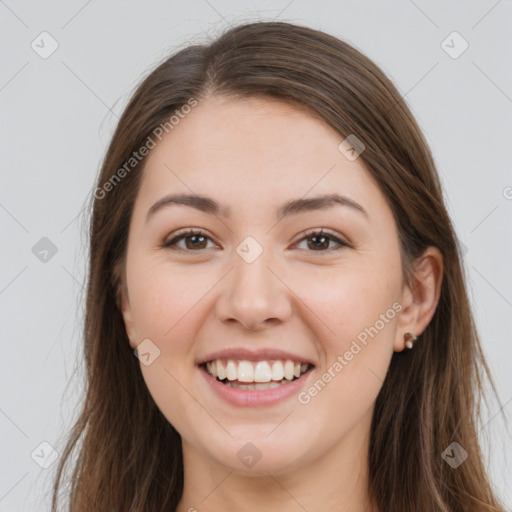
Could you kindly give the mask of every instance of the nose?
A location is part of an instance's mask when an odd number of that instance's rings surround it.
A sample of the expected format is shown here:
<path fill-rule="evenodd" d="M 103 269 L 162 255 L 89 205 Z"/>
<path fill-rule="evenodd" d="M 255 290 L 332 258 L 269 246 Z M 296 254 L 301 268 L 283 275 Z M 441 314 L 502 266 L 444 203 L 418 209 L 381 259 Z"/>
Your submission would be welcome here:
<path fill-rule="evenodd" d="M 222 322 L 238 324 L 248 330 L 258 331 L 263 330 L 286 321 L 292 314 L 292 293 L 286 282 L 273 267 L 276 266 L 267 260 L 265 251 L 252 263 L 245 262 L 238 254 L 234 253 L 234 267 L 223 282 L 223 286 L 216 302 L 216 314 Z"/>

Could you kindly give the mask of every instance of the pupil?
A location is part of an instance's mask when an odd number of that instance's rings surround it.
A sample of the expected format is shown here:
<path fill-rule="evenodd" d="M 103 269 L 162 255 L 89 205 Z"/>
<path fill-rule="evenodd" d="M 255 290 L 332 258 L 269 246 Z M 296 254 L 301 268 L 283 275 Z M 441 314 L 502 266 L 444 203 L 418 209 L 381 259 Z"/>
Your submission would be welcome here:
<path fill-rule="evenodd" d="M 326 241 L 328 237 L 324 236 L 315 236 L 311 238 L 311 240 L 320 239 L 323 241 L 319 245 L 314 243 L 312 246 L 317 248 L 322 246 L 320 245 L 325 242 L 325 239 Z"/>
<path fill-rule="evenodd" d="M 189 241 L 193 239 L 196 239 L 197 242 L 197 239 L 203 239 L 204 241 L 204 236 L 200 235 L 191 235 L 193 236 L 189 236 L 188 239 Z M 197 248 L 201 242 L 199 242 L 199 244 L 192 242 L 192 246 Z"/>

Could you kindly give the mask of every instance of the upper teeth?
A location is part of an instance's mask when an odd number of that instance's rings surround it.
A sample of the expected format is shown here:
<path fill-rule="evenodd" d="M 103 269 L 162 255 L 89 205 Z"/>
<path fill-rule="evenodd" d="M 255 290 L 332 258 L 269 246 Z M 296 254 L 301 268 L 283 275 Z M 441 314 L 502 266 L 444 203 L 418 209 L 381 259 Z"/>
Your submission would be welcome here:
<path fill-rule="evenodd" d="M 237 361 L 233 360 L 225 360 L 217 359 L 206 363 L 206 370 L 213 376 L 223 380 L 227 378 L 230 381 L 238 380 L 240 382 L 261 382 L 280 381 L 284 379 L 291 380 L 295 377 L 300 377 L 300 375 L 306 372 L 309 366 L 308 363 L 293 362 L 292 360 L 259 361 L 255 362 L 244 360 Z"/>

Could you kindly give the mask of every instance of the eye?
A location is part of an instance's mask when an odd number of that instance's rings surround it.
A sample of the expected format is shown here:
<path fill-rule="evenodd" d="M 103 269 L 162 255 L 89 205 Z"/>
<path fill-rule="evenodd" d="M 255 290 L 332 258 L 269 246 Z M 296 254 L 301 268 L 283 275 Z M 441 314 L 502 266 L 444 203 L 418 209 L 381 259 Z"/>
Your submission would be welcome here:
<path fill-rule="evenodd" d="M 202 250 L 207 248 L 205 245 L 205 241 L 211 238 L 203 231 L 199 230 L 190 229 L 185 232 L 179 234 L 170 240 L 165 242 L 162 247 L 167 248 L 174 248 L 171 246 L 175 246 L 182 250 L 188 251 L 196 249 Z M 185 242 L 185 247 L 180 247 L 176 244 L 184 239 Z"/>
<path fill-rule="evenodd" d="M 186 231 L 179 233 L 173 238 L 163 243 L 162 247 L 167 248 L 177 248 L 188 252 L 196 250 L 200 251 L 208 248 L 207 241 L 211 239 L 206 232 L 200 230 L 190 229 Z M 334 250 L 338 250 L 344 247 L 349 247 L 349 244 L 341 240 L 335 235 L 322 229 L 320 230 L 312 230 L 304 234 L 303 238 L 299 240 L 299 243 L 305 241 L 312 240 L 312 243 L 307 243 L 307 247 L 313 252 L 326 252 Z M 339 245 L 334 248 L 329 248 L 330 241 Z M 185 244 L 185 247 L 177 245 L 183 240 Z"/>
<path fill-rule="evenodd" d="M 338 250 L 344 247 L 349 247 L 349 244 L 346 243 L 333 234 L 328 232 L 324 232 L 323 227 L 320 231 L 316 230 L 313 230 L 305 233 L 305 235 L 299 242 L 311 240 L 314 242 L 312 243 L 307 243 L 307 247 L 311 249 L 314 252 L 321 252 L 325 253 L 334 250 Z M 333 241 L 339 246 L 334 248 L 329 249 L 329 243 Z"/>

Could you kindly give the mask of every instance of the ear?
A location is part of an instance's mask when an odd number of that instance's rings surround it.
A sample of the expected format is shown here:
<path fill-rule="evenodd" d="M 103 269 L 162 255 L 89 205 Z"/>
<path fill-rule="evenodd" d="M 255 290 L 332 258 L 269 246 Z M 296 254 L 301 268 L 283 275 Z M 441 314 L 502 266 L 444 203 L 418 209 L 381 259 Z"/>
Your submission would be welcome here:
<path fill-rule="evenodd" d="M 417 337 L 423 332 L 430 322 L 437 307 L 440 295 L 443 276 L 443 256 L 437 247 L 429 246 L 422 255 L 414 263 L 414 273 L 411 285 L 406 284 L 403 289 L 401 304 L 403 308 L 398 317 L 397 326 L 397 336 L 394 345 L 394 350 L 398 352 L 405 348 L 404 334 L 409 331 Z"/>
<path fill-rule="evenodd" d="M 117 306 L 122 314 L 125 326 L 126 333 L 129 339 L 130 348 L 135 349 L 137 345 L 137 339 L 132 312 L 129 300 L 128 292 L 126 284 L 126 280 L 123 276 L 122 263 L 117 263 L 114 269 L 113 279 Z"/>

